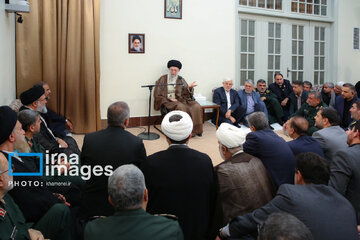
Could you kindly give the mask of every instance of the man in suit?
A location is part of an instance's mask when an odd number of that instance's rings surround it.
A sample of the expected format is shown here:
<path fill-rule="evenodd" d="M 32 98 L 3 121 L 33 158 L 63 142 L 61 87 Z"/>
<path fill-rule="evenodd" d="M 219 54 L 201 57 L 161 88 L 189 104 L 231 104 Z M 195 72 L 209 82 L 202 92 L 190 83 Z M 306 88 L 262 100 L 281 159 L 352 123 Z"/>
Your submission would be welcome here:
<path fill-rule="evenodd" d="M 337 152 L 347 148 L 347 144 L 346 143 L 347 139 L 347 135 L 343 129 L 339 126 L 340 122 L 340 118 L 338 113 L 335 109 L 329 108 L 324 108 L 320 109 L 315 117 L 315 126 L 320 129 L 313 133 L 312 137 L 318 141 L 324 153 L 326 159 L 330 164 L 334 158 L 334 157 Z"/>
<path fill-rule="evenodd" d="M 220 125 L 224 122 L 231 124 L 238 127 L 238 125 L 243 116 L 244 116 L 245 110 L 241 108 L 240 99 L 236 91 L 232 89 L 233 84 L 233 80 L 229 78 L 225 78 L 223 81 L 223 87 L 215 89 L 213 96 L 213 102 L 220 105 L 218 124 Z M 212 121 L 215 125 L 216 121 L 216 113 L 214 110 Z"/>
<path fill-rule="evenodd" d="M 43 235 L 47 238 L 58 240 L 63 239 L 71 239 L 70 232 L 71 232 L 70 225 L 71 218 L 69 208 L 65 198 L 59 194 L 55 194 L 47 187 L 45 182 L 39 176 L 28 176 L 20 175 L 13 177 L 13 181 L 10 185 L 4 186 L 4 181 L 0 182 L 0 186 L 5 187 L 9 194 L 5 199 L 10 204 L 4 204 L 4 202 L 0 202 L 0 229 L 3 228 L 1 218 L 6 217 L 6 213 L 8 206 L 10 211 L 20 218 L 13 218 L 10 222 L 6 221 L 9 227 L 13 227 L 19 224 L 23 225 L 24 216 L 28 226 L 41 231 Z M 14 152 L 16 146 L 26 144 L 23 130 L 20 123 L 17 119 L 17 114 L 7 106 L 0 106 L 0 162 L 10 161 L 10 154 Z M 8 163 L 5 169 L 0 171 L 1 176 L 10 172 L 19 174 L 22 173 L 33 172 L 27 163 L 17 156 L 12 155 L 10 169 Z M 13 239 L 25 239 L 20 237 L 15 237 L 16 231 L 14 232 L 10 231 L 10 235 L 14 237 Z M 1 234 L 6 234 L 9 231 L 1 231 Z M 2 235 L 0 238 L 9 239 Z M 22 185 L 26 182 L 26 186 Z"/>
<path fill-rule="evenodd" d="M 294 139 L 294 140 L 287 142 L 288 145 L 291 149 L 295 156 L 296 156 L 301 153 L 308 152 L 312 152 L 317 154 L 322 157 L 324 157 L 324 154 L 319 142 L 310 136 L 307 135 L 309 125 L 307 120 L 305 118 L 297 116 L 293 116 L 288 122 L 286 128 L 287 135 Z"/>
<path fill-rule="evenodd" d="M 83 207 L 88 216 L 108 216 L 113 214 L 113 208 L 108 202 L 107 184 L 108 176 L 111 175 L 112 170 L 124 164 L 129 164 L 131 163 L 139 166 L 146 157 L 146 152 L 142 140 L 125 130 L 125 129 L 129 122 L 130 112 L 128 104 L 124 102 L 115 102 L 109 106 L 107 113 L 108 128 L 93 133 L 85 134 L 81 157 L 81 161 L 82 165 L 90 165 L 92 170 L 94 166 L 98 165 L 105 169 L 111 170 L 110 174 L 98 176 L 93 176 L 87 180 L 84 188 L 83 201 Z"/>
<path fill-rule="evenodd" d="M 168 240 L 184 240 L 183 235 L 180 227 L 177 221 L 161 216 L 154 216 L 145 212 L 148 201 L 148 192 L 145 185 L 144 175 L 137 167 L 131 164 L 127 164 L 119 167 L 114 171 L 113 175 L 109 177 L 108 189 L 109 195 L 109 201 L 115 210 L 115 214 L 106 218 L 100 218 L 90 222 L 86 226 L 84 240 L 112 239 L 145 239 Z"/>
<path fill-rule="evenodd" d="M 330 178 L 329 185 L 333 187 L 340 193 L 346 197 L 352 204 L 356 210 L 357 216 L 358 225 L 360 225 L 360 158 L 359 160 L 360 152 L 360 122 L 357 122 L 351 130 L 350 129 L 346 132 L 348 136 L 347 141 L 349 147 L 337 153 L 334 158 L 331 165 L 331 174 Z"/>
<path fill-rule="evenodd" d="M 254 84 L 252 80 L 248 79 L 249 80 L 246 80 L 244 85 L 244 89 L 238 92 L 240 99 L 241 104 L 241 108 L 245 110 L 245 114 L 243 118 L 240 120 L 247 126 L 249 125 L 248 124 L 246 120 L 246 117 L 251 114 L 251 113 L 260 111 L 265 113 L 265 114 L 267 118 L 268 113 L 265 104 L 260 98 L 260 94 L 254 91 Z"/>
<path fill-rule="evenodd" d="M 308 96 L 308 92 L 303 89 L 303 82 L 299 80 L 296 80 L 292 82 L 293 92 L 289 95 L 290 103 L 290 115 L 294 114 L 297 110 L 301 108 L 301 107 L 307 100 Z"/>
<path fill-rule="evenodd" d="M 326 239 L 330 240 L 345 239 L 358 239 L 355 211 L 351 203 L 334 189 L 327 185 L 330 175 L 329 167 L 326 161 L 315 153 L 301 153 L 296 158 L 295 185 L 283 184 L 279 189 L 274 199 L 264 206 L 248 214 L 235 218 L 226 226 L 220 230 L 221 237 L 239 238 L 256 232 L 258 224 L 264 222 L 269 215 L 275 212 L 283 211 L 293 215 L 305 224 L 310 230 L 315 239 Z"/>
<path fill-rule="evenodd" d="M 336 97 L 335 106 L 335 108 L 338 112 L 340 116 L 340 125 L 343 129 L 347 128 L 352 121 L 351 118 L 350 109 L 354 102 L 357 101 L 357 97 L 354 85 L 353 85 L 349 83 L 345 83 L 344 85 L 343 83 L 342 89 L 341 96 Z"/>
<path fill-rule="evenodd" d="M 186 112 L 180 111 L 172 111 L 165 116 L 161 124 L 162 130 L 166 136 L 166 140 L 170 145 L 168 149 L 150 155 L 143 163 L 141 167 L 145 177 L 147 187 L 149 191 L 149 202 L 147 208 L 148 213 L 156 214 L 172 214 L 177 216 L 186 240 L 195 240 L 208 239 L 209 230 L 209 226 L 212 220 L 215 198 L 213 166 L 211 160 L 208 155 L 189 148 L 186 144 L 190 141 L 193 124 L 191 118 Z"/>
<path fill-rule="evenodd" d="M 322 99 L 324 103 L 331 107 L 335 108 L 335 100 L 336 96 L 334 90 L 334 84 L 330 82 L 325 82 L 327 83 L 324 83 L 321 91 Z"/>
<path fill-rule="evenodd" d="M 275 73 L 274 76 L 275 82 L 274 82 L 269 85 L 269 89 L 275 94 L 283 109 L 284 113 L 284 122 L 288 119 L 290 114 L 289 111 L 290 106 L 289 97 L 293 90 L 289 80 L 284 79 L 282 74 L 280 73 Z"/>
<path fill-rule="evenodd" d="M 281 125 L 283 125 L 283 121 L 284 113 L 282 108 L 278 100 L 277 101 L 277 96 L 268 89 L 267 89 L 266 85 L 266 81 L 260 78 L 257 82 L 257 88 L 255 89 L 260 95 L 261 100 L 264 102 L 268 112 L 268 117 L 270 125 L 277 122 Z"/>
<path fill-rule="evenodd" d="M 236 216 L 248 213 L 264 205 L 272 199 L 276 191 L 271 179 L 266 169 L 260 159 L 243 152 L 243 143 L 245 142 L 246 132 L 227 123 L 223 123 L 216 132 L 216 134 L 219 144 L 219 152 L 224 161 L 214 168 L 217 179 L 217 198 L 216 211 L 212 230 L 214 230 L 216 236 L 218 229 L 223 226 Z"/>
<path fill-rule="evenodd" d="M 308 98 L 306 102 L 301 107 L 301 108 L 296 111 L 292 116 L 300 116 L 305 117 L 309 124 L 308 135 L 312 136 L 311 135 L 315 132 L 319 129 L 315 126 L 315 117 L 318 111 L 324 107 L 327 107 L 327 105 L 321 101 L 321 93 L 319 92 L 313 91 L 308 94 Z"/>
<path fill-rule="evenodd" d="M 295 167 L 295 159 L 292 151 L 283 138 L 280 137 L 269 128 L 268 121 L 264 113 L 262 112 L 255 112 L 247 117 L 247 118 L 251 131 L 246 137 L 246 141 L 243 145 L 244 152 L 256 157 L 260 159 L 269 173 L 277 189 L 282 183 L 294 183 L 293 175 Z"/>

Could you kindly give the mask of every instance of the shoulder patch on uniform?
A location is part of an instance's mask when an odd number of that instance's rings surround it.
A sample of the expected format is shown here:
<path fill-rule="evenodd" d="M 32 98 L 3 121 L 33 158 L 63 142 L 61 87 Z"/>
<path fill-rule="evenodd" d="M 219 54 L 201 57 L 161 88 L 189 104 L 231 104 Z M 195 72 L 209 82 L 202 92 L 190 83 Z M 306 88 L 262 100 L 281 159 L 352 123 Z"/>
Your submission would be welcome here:
<path fill-rule="evenodd" d="M 6 213 L 6 211 L 2 208 L 0 208 L 0 217 L 4 218 Z"/>
<path fill-rule="evenodd" d="M 170 214 L 154 214 L 154 216 L 160 216 L 165 217 L 169 219 L 176 220 L 177 222 L 178 218 L 178 217 L 174 215 Z"/>

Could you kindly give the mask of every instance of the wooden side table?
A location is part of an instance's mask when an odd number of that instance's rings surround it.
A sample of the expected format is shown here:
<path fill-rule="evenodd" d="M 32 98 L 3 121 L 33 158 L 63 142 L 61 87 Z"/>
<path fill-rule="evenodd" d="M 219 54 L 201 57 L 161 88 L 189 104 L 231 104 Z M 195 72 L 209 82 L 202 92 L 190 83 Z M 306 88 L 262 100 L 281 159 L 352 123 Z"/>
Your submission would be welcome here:
<path fill-rule="evenodd" d="M 204 101 L 198 100 L 200 101 L 197 101 L 200 105 L 202 109 L 203 113 L 203 123 L 204 121 L 205 113 L 205 109 L 215 109 L 217 110 L 216 121 L 216 129 L 218 129 L 218 124 L 220 105 L 217 105 L 217 104 L 210 101 Z"/>

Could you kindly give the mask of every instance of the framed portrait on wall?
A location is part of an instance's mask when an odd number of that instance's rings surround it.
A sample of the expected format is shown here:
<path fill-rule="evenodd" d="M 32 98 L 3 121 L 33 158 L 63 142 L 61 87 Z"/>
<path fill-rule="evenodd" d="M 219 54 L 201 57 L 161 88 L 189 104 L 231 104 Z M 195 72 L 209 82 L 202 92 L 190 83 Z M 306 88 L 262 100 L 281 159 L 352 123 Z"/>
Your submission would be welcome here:
<path fill-rule="evenodd" d="M 129 39 L 129 43 L 128 50 L 129 48 L 129 53 L 145 53 L 145 34 L 131 33 L 130 32 L 128 37 Z"/>
<path fill-rule="evenodd" d="M 167 18 L 178 19 L 182 19 L 182 0 L 164 0 L 164 5 L 165 3 L 164 10 L 164 17 Z"/>

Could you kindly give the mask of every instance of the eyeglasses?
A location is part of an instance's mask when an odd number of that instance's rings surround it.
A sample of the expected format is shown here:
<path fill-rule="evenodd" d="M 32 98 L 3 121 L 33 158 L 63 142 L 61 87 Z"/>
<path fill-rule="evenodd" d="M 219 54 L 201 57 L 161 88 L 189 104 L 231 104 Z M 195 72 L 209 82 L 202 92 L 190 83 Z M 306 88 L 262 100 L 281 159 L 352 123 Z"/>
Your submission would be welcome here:
<path fill-rule="evenodd" d="M 0 175 L 1 175 L 9 171 L 9 167 L 8 169 L 0 173 Z M 13 164 L 11 164 L 11 169 L 14 169 Z"/>

